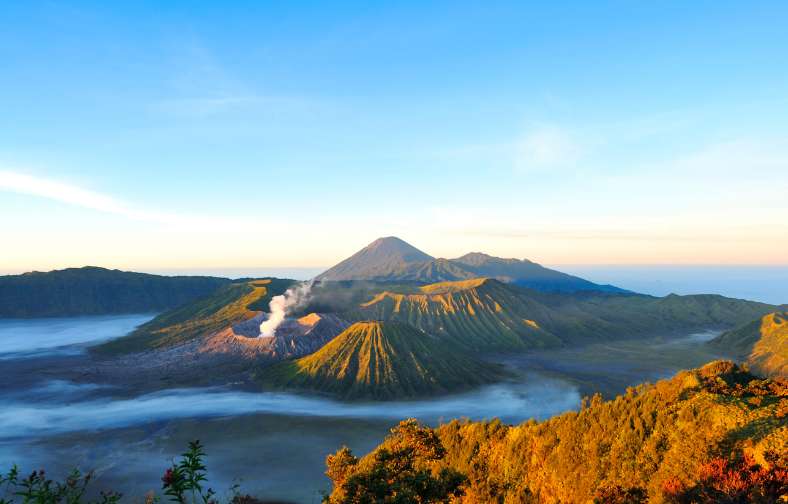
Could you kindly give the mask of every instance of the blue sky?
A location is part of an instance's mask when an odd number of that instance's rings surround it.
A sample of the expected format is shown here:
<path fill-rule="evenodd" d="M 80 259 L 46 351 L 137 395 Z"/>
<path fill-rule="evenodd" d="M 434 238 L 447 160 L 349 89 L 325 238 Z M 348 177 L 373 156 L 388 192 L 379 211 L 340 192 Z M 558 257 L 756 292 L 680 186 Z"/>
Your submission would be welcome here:
<path fill-rule="evenodd" d="M 0 10 L 0 206 L 5 246 L 0 270 L 13 271 L 93 264 L 135 269 L 330 265 L 379 236 L 398 235 L 436 256 L 456 256 L 474 249 L 552 264 L 788 264 L 788 29 L 788 4 L 781 2 L 527 2 L 331 2 L 16 2 Z"/>

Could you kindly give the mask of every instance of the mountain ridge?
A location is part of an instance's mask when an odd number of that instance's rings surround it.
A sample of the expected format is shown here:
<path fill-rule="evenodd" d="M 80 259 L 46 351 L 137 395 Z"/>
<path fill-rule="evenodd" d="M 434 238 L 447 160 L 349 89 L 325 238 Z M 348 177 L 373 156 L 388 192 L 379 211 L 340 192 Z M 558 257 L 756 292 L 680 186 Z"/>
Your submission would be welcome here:
<path fill-rule="evenodd" d="M 367 399 L 386 400 L 417 397 L 449 392 L 493 382 L 504 376 L 497 366 L 480 362 L 457 350 L 453 346 L 411 326 L 397 322 L 361 321 L 353 324 L 316 352 L 296 360 L 285 362 L 263 370 L 258 375 L 258 380 L 263 384 L 328 393 L 346 399 Z"/>
<path fill-rule="evenodd" d="M 718 328 L 728 329 L 774 310 L 775 306 L 712 295 L 679 296 L 660 298 L 638 295 L 620 295 L 604 293 L 544 293 L 487 277 L 419 286 L 417 291 L 403 292 L 383 290 L 357 306 L 342 313 L 347 320 L 390 320 L 406 323 L 437 336 L 444 337 L 463 347 L 476 351 L 513 351 L 547 348 L 625 338 L 664 334 L 679 330 Z"/>
<path fill-rule="evenodd" d="M 562 292 L 570 292 L 582 290 L 625 293 L 629 292 L 613 286 L 596 284 L 587 280 L 544 267 L 527 259 L 499 258 L 480 252 L 471 252 L 454 259 L 434 258 L 397 237 L 385 237 L 377 239 L 356 253 L 316 277 L 316 281 L 334 281 L 365 280 L 383 282 L 409 281 L 423 283 L 462 280 L 477 277 L 489 277 L 539 290 Z"/>
<path fill-rule="evenodd" d="M 93 353 L 108 355 L 130 353 L 153 349 L 170 347 L 226 329 L 255 317 L 268 307 L 268 303 L 273 296 L 283 294 L 294 282 L 294 280 L 267 278 L 250 281 L 237 281 L 224 286 L 207 296 L 197 299 L 191 303 L 163 313 L 137 328 L 131 334 L 92 347 Z"/>
<path fill-rule="evenodd" d="M 736 354 L 738 358 L 747 364 L 755 373 L 766 376 L 776 376 L 788 378 L 788 311 L 776 311 L 722 334 L 713 340 L 709 344 Z"/>
<path fill-rule="evenodd" d="M 0 276 L 0 318 L 27 318 L 155 312 L 171 309 L 212 293 L 222 286 L 233 282 L 227 278 L 204 276 L 166 276 L 124 271 L 93 266 L 42 272 L 35 271 L 16 275 Z"/>

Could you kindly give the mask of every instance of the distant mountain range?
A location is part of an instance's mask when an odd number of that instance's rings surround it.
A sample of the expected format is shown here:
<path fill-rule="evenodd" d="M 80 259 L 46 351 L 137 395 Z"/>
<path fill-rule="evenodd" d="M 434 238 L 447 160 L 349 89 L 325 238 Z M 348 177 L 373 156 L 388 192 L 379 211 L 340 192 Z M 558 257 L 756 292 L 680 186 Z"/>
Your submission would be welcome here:
<path fill-rule="evenodd" d="M 409 282 L 430 283 L 488 277 L 542 291 L 555 292 L 597 291 L 604 292 L 628 292 L 614 286 L 597 284 L 584 279 L 553 270 L 527 260 L 498 258 L 477 252 L 470 253 L 455 259 L 434 258 L 397 237 L 385 237 L 376 240 L 358 252 L 316 277 L 320 281 L 334 281 L 363 280 L 379 282 Z"/>
<path fill-rule="evenodd" d="M 0 318 L 22 318 L 158 312 L 182 305 L 213 292 L 220 287 L 231 283 L 231 279 L 202 276 L 165 276 L 121 271 L 89 266 L 44 272 L 32 272 L 19 275 L 0 276 Z"/>
<path fill-rule="evenodd" d="M 98 268 L 86 268 L 0 277 L 0 315 L 21 317 L 164 311 L 128 335 L 94 347 L 91 355 L 104 360 L 147 351 L 145 362 L 161 368 L 162 379 L 179 374 L 188 363 L 200 374 L 199 362 L 214 367 L 217 377 L 229 371 L 257 381 L 261 387 L 286 387 L 331 393 L 343 398 L 394 399 L 452 391 L 501 379 L 501 370 L 477 359 L 485 353 L 575 346 L 593 342 L 713 328 L 736 329 L 722 336 L 717 344 L 729 354 L 738 354 L 758 372 L 785 372 L 785 315 L 778 306 L 714 295 L 650 297 L 596 284 L 522 260 L 497 258 L 474 252 L 453 260 L 433 258 L 397 238 L 381 238 L 318 277 L 301 304 L 297 304 L 272 338 L 259 338 L 259 325 L 266 317 L 272 297 L 285 293 L 296 281 L 276 278 L 235 280 L 210 277 L 166 277 Z"/>

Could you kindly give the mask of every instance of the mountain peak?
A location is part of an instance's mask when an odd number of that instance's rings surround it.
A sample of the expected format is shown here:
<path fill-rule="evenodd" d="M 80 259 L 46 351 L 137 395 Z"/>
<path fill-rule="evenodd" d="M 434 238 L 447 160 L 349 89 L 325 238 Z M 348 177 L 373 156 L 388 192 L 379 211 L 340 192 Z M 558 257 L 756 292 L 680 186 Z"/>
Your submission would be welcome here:
<path fill-rule="evenodd" d="M 533 264 L 532 262 L 526 259 L 521 260 L 513 258 L 501 258 L 480 252 L 470 252 L 458 258 L 451 260 L 461 264 L 472 266 L 480 266 L 491 263 L 510 264 L 524 263 L 527 264 Z"/>
<path fill-rule="evenodd" d="M 377 239 L 352 256 L 316 277 L 319 281 L 347 281 L 358 280 L 388 282 L 415 282 L 425 284 L 485 277 L 538 290 L 568 292 L 587 290 L 591 291 L 626 292 L 614 287 L 601 285 L 539 265 L 526 259 L 501 258 L 478 252 L 472 252 L 455 259 L 436 259 L 395 236 L 388 236 Z"/>
<path fill-rule="evenodd" d="M 433 261 L 432 257 L 397 237 L 390 236 L 377 239 L 350 257 L 318 276 L 317 280 L 347 280 L 384 278 L 394 273 L 415 265 L 419 265 Z"/>
<path fill-rule="evenodd" d="M 394 236 L 378 238 L 364 248 L 361 252 L 365 251 L 399 255 L 406 260 L 416 260 L 423 261 L 432 259 L 432 257 L 401 239 Z"/>

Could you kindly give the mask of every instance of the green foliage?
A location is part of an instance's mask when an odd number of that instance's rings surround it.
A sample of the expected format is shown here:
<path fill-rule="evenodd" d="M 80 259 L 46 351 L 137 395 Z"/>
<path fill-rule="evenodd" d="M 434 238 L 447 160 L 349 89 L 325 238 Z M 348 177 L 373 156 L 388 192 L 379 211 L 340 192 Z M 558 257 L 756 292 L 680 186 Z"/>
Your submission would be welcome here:
<path fill-rule="evenodd" d="M 202 504 L 212 503 L 215 492 L 210 488 L 203 490 L 203 484 L 207 481 L 206 468 L 203 462 L 204 452 L 202 445 L 197 440 L 189 443 L 189 450 L 183 454 L 180 462 L 167 469 L 162 479 L 162 488 L 164 492 L 171 500 L 182 504 L 202 502 Z"/>
<path fill-rule="evenodd" d="M 231 281 L 225 278 L 197 276 L 176 276 L 172 277 L 105 269 L 96 267 L 84 267 L 60 270 L 43 273 L 35 272 L 16 275 L 0 276 L 0 317 L 20 318 L 155 312 L 171 309 L 210 294 Z"/>
<path fill-rule="evenodd" d="M 101 492 L 99 499 L 91 501 L 84 498 L 87 487 L 93 477 L 92 473 L 83 474 L 75 469 L 62 483 L 47 478 L 44 470 L 34 471 L 25 478 L 20 479 L 18 469 L 15 465 L 6 475 L 0 475 L 0 488 L 3 492 L 0 504 L 13 504 L 18 502 L 26 504 L 77 504 L 81 503 L 114 504 L 120 500 L 121 494 L 113 492 Z"/>
<path fill-rule="evenodd" d="M 387 400 L 444 393 L 495 381 L 505 375 L 498 366 L 477 361 L 451 345 L 407 325 L 394 322 L 357 322 L 343 332 L 315 353 L 294 361 L 284 362 L 258 372 L 258 378 L 264 385 L 304 389 L 330 393 L 346 399 L 374 398 L 380 400 Z"/>
<path fill-rule="evenodd" d="M 327 457 L 327 473 L 334 486 L 334 492 L 323 501 L 330 504 L 382 503 L 445 503 L 462 495 L 467 479 L 464 475 L 450 468 L 442 468 L 434 472 L 428 465 L 440 461 L 446 453 L 439 439 L 432 430 L 422 427 L 414 418 L 402 422 L 393 429 L 386 442 L 386 446 L 375 451 L 367 464 L 361 464 L 346 447 Z"/>
<path fill-rule="evenodd" d="M 118 504 L 122 495 L 113 491 L 99 493 L 99 498 L 93 500 L 86 498 L 87 488 L 93 477 L 93 473 L 83 474 L 75 469 L 62 483 L 47 478 L 44 470 L 34 471 L 29 476 L 20 479 L 18 467 L 13 466 L 6 475 L 0 475 L 0 504 Z M 166 470 L 162 478 L 162 491 L 172 501 L 181 504 L 220 504 L 214 489 L 205 488 L 207 481 L 207 470 L 204 462 L 205 454 L 202 444 L 198 441 L 189 442 L 188 450 L 182 454 L 181 459 Z M 248 495 L 240 494 L 238 485 L 234 485 L 228 492 L 228 502 L 234 504 L 262 504 L 265 502 Z M 154 504 L 160 501 L 159 497 L 150 493 L 145 499 L 146 504 Z"/>

